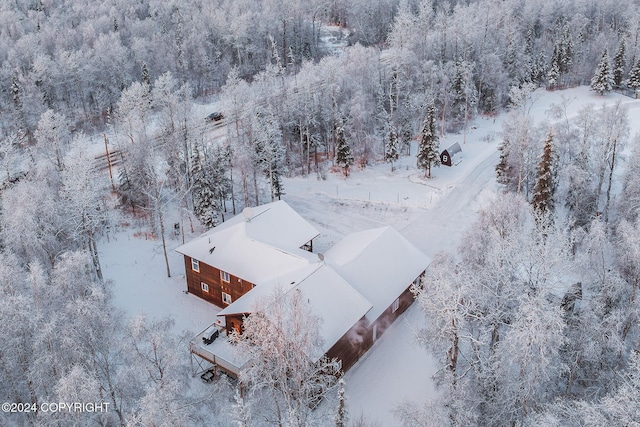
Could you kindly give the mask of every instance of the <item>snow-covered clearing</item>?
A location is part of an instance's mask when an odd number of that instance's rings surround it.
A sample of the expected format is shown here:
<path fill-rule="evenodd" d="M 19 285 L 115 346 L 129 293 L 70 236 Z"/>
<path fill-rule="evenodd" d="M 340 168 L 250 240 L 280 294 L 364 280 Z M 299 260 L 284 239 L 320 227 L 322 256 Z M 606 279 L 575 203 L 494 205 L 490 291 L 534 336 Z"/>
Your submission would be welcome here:
<path fill-rule="evenodd" d="M 329 173 L 325 180 L 310 176 L 284 180 L 285 200 L 322 233 L 314 243 L 315 252 L 323 252 L 348 233 L 391 224 L 428 255 L 455 249 L 464 231 L 474 220 L 478 211 L 489 206 L 497 191 L 494 168 L 499 158 L 498 146 L 505 113 L 495 118 L 478 118 L 469 127 L 465 143 L 462 135 L 449 135 L 441 139 L 441 150 L 457 142 L 462 146 L 463 159 L 457 166 L 434 168 L 432 179 L 425 179 L 422 172 L 415 168 L 415 145 L 411 157 L 402 157 L 392 173 L 390 164 L 382 163 L 364 170 L 354 169 L 349 177 Z M 176 332 L 188 330 L 195 334 L 214 322 L 219 309 L 185 292 L 184 266 L 182 256 L 172 251 L 183 242 L 180 236 L 171 235 L 168 241 L 172 278 L 166 276 L 160 239 L 145 239 L 139 228 L 121 224 L 99 247 L 105 278 L 113 280 L 116 305 L 130 315 L 142 313 L 155 318 L 169 314 L 176 320 Z M 419 309 L 415 304 L 387 331 L 362 360 L 347 374 L 346 380 L 350 414 L 354 419 L 361 414 L 383 426 L 398 424 L 391 411 L 404 399 L 423 401 L 435 392 L 431 377 L 437 369 L 434 360 L 415 344 L 414 331 L 424 321 Z M 599 97 L 585 86 L 572 89 L 554 92 L 537 91 L 530 113 L 537 122 L 548 119 L 547 112 L 552 105 L 566 105 L 566 115 L 570 120 L 586 104 L 593 103 L 597 107 L 619 101 L 628 106 L 632 141 L 640 129 L 640 102 L 617 94 Z M 180 222 L 176 213 L 166 224 Z M 187 240 L 203 230 L 184 236 Z M 625 168 L 624 158 L 619 171 Z M 628 145 L 623 153 L 631 152 Z"/>

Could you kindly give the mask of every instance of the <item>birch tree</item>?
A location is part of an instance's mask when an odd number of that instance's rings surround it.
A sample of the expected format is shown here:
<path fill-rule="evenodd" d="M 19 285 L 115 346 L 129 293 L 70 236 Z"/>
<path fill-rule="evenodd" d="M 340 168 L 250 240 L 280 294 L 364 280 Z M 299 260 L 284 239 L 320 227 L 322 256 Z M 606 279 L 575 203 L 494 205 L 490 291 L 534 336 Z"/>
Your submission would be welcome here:
<path fill-rule="evenodd" d="M 59 195 L 63 201 L 63 213 L 70 238 L 74 240 L 78 245 L 90 255 L 96 275 L 101 281 L 103 277 L 99 259 L 97 245 L 98 235 L 107 224 L 107 209 L 103 199 L 103 195 L 107 188 L 107 184 L 101 175 L 96 175 L 93 166 L 93 158 L 87 155 L 78 143 L 74 152 L 67 156 L 65 161 L 67 166 L 62 175 L 62 187 Z"/>
<path fill-rule="evenodd" d="M 285 295 L 279 290 L 258 303 L 251 314 L 244 320 L 242 334 L 234 335 L 233 340 L 238 346 L 239 351 L 252 361 L 240 374 L 239 379 L 247 391 L 247 399 L 253 401 L 252 406 L 258 412 L 253 414 L 252 419 L 259 418 L 268 423 L 301 427 L 312 423 L 320 413 L 311 410 L 324 397 L 335 388 L 336 379 L 334 375 L 338 372 L 338 363 L 323 358 L 319 328 L 319 320 L 311 311 L 300 291 L 294 290 Z"/>
<path fill-rule="evenodd" d="M 68 129 L 68 125 L 66 117 L 49 109 L 41 115 L 35 134 L 39 156 L 48 160 L 55 166 L 58 171 L 62 171 L 64 167 L 63 159 L 66 148 L 71 143 L 71 135 Z"/>

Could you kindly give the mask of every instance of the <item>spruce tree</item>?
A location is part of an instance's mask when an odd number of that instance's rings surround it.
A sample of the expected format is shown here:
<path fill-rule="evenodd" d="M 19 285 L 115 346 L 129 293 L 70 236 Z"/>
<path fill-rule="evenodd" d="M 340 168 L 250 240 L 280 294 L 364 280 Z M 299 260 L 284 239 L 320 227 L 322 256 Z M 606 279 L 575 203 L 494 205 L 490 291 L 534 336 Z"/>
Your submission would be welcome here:
<path fill-rule="evenodd" d="M 344 173 L 345 177 L 349 175 L 349 170 L 350 166 L 354 164 L 354 157 L 352 151 L 350 147 L 346 141 L 344 134 L 344 129 L 340 124 L 336 130 L 336 163 L 343 168 Z"/>
<path fill-rule="evenodd" d="M 531 81 L 539 85 L 543 83 L 547 72 L 546 63 L 546 59 L 545 54 L 541 52 L 535 59 L 531 71 Z"/>
<path fill-rule="evenodd" d="M 640 89 L 640 59 L 638 59 L 635 63 L 630 72 L 628 83 L 628 87 L 636 90 Z"/>
<path fill-rule="evenodd" d="M 274 138 L 269 141 L 268 150 L 268 159 L 266 165 L 265 174 L 270 181 L 271 185 L 271 195 L 272 201 L 276 198 L 280 200 L 281 196 L 285 194 L 282 179 L 284 172 L 284 164 L 285 150 L 281 138 Z"/>
<path fill-rule="evenodd" d="M 208 175 L 208 180 L 217 201 L 217 206 L 220 210 L 224 210 L 225 201 L 231 191 L 232 184 L 229 175 L 230 153 L 228 148 L 216 147 L 206 158 L 204 168 Z"/>
<path fill-rule="evenodd" d="M 561 85 L 561 78 L 570 71 L 573 61 L 574 51 L 569 28 L 566 22 L 562 22 L 556 28 L 556 38 L 551 59 L 551 65 L 547 75 L 548 83 L 551 87 L 555 88 Z"/>
<path fill-rule="evenodd" d="M 394 172 L 394 163 L 398 158 L 398 135 L 397 131 L 395 127 L 392 123 L 389 123 L 389 130 L 388 137 L 385 149 L 385 160 L 391 163 L 391 171 Z"/>
<path fill-rule="evenodd" d="M 614 82 L 613 76 L 609 62 L 609 57 L 606 48 L 598 65 L 594 75 L 591 80 L 591 89 L 597 92 L 601 95 L 608 92 L 612 90 Z"/>
<path fill-rule="evenodd" d="M 348 418 L 346 409 L 345 394 L 345 384 L 344 379 L 341 378 L 339 381 L 338 400 L 338 407 L 335 418 L 335 427 L 347 427 Z"/>
<path fill-rule="evenodd" d="M 141 77 L 142 83 L 146 84 L 149 88 L 150 90 L 151 88 L 151 82 L 149 73 L 147 65 L 144 61 L 141 66 Z"/>
<path fill-rule="evenodd" d="M 192 191 L 194 213 L 201 223 L 208 228 L 214 227 L 218 222 L 218 215 L 219 207 L 217 203 L 217 199 L 210 179 L 210 172 L 209 168 L 204 167 L 199 151 L 196 146 L 194 153 L 192 164 L 192 180 L 193 178 Z"/>
<path fill-rule="evenodd" d="M 411 121 L 407 113 L 405 112 L 401 121 L 400 127 L 399 138 L 399 144 L 401 153 L 407 152 L 405 153 L 410 156 L 411 145 L 413 134 L 411 123 Z M 406 108 L 409 109 L 408 105 Z"/>
<path fill-rule="evenodd" d="M 421 133 L 421 137 L 418 149 L 417 160 L 417 166 L 425 170 L 425 177 L 431 177 L 431 168 L 434 166 L 440 166 L 439 147 L 439 139 L 436 128 L 436 111 L 435 107 L 432 103 L 427 110 L 427 116 L 424 121 Z"/>
<path fill-rule="evenodd" d="M 613 79 L 615 87 L 620 87 L 623 82 L 623 77 L 626 64 L 625 61 L 625 46 L 624 41 L 621 41 L 613 61 Z"/>
<path fill-rule="evenodd" d="M 551 88 L 555 88 L 558 86 L 561 74 L 560 69 L 560 60 L 558 52 L 557 45 L 554 49 L 552 56 L 551 65 L 548 72 L 547 77 L 548 83 Z"/>
<path fill-rule="evenodd" d="M 285 149 L 283 145 L 283 141 L 282 132 L 278 125 L 274 114 L 271 110 L 265 113 L 261 112 L 256 114 L 255 130 L 256 138 L 254 144 L 254 164 L 262 172 L 269 182 L 272 202 L 277 197 L 279 201 L 284 193 L 282 178 L 285 172 Z"/>
<path fill-rule="evenodd" d="M 562 35 L 560 42 L 560 70 L 561 74 L 567 74 L 570 70 L 573 60 L 574 53 L 572 41 L 568 24 L 565 22 L 563 26 L 563 30 Z"/>
<path fill-rule="evenodd" d="M 20 95 L 20 88 L 17 77 L 14 76 L 12 79 L 12 84 L 11 89 L 12 99 L 16 110 L 21 110 L 22 106 Z"/>
<path fill-rule="evenodd" d="M 452 89 L 453 97 L 451 107 L 453 129 L 457 130 L 460 129 L 464 124 L 468 106 L 467 85 L 467 72 L 468 66 L 466 62 L 461 59 L 456 62 L 456 74 L 452 82 L 451 91 Z"/>
<path fill-rule="evenodd" d="M 509 141 L 506 137 L 498 148 L 500 152 L 500 159 L 499 163 L 495 167 L 497 182 L 508 187 L 511 182 L 512 168 L 509 164 L 508 157 L 509 159 Z"/>
<path fill-rule="evenodd" d="M 555 191 L 554 166 L 553 137 L 551 129 L 546 139 L 541 160 L 538 167 L 536 182 L 533 195 L 532 204 L 535 210 L 540 214 L 545 215 L 553 211 L 553 198 Z"/>

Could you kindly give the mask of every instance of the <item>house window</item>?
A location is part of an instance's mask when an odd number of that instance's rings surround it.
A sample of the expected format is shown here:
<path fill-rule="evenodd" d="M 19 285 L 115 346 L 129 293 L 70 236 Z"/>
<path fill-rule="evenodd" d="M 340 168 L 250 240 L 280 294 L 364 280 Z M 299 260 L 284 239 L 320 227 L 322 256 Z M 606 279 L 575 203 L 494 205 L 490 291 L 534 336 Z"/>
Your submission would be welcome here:
<path fill-rule="evenodd" d="M 220 277 L 222 281 L 229 283 L 230 281 L 230 277 L 229 273 L 226 272 L 221 270 L 220 273 Z"/>
<path fill-rule="evenodd" d="M 197 272 L 201 271 L 199 269 L 199 261 L 193 258 L 192 259 L 192 270 Z"/>
<path fill-rule="evenodd" d="M 442 159 L 443 163 L 447 163 L 448 161 L 448 157 L 447 155 L 443 155 Z"/>
<path fill-rule="evenodd" d="M 395 300 L 392 305 L 392 313 L 396 312 L 398 310 L 399 306 L 399 298 Z"/>
<path fill-rule="evenodd" d="M 203 282 L 201 282 L 201 289 L 205 292 L 209 292 L 209 288 L 208 284 L 207 284 Z"/>
<path fill-rule="evenodd" d="M 226 304 L 231 304 L 232 302 L 232 300 L 231 295 L 228 294 L 224 292 L 222 292 L 222 301 Z"/>

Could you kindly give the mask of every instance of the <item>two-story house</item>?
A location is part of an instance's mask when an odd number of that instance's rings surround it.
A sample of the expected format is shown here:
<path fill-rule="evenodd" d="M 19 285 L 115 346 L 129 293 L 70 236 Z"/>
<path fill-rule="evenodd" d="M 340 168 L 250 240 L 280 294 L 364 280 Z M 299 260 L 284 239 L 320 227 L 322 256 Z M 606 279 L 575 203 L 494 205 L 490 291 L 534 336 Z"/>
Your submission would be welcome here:
<path fill-rule="evenodd" d="M 192 354 L 233 376 L 237 375 L 243 364 L 242 355 L 235 355 L 226 340 L 218 340 L 213 345 L 209 337 L 234 330 L 241 332 L 243 319 L 250 315 L 257 302 L 276 291 L 285 293 L 297 291 L 302 293 L 312 312 L 320 318 L 320 333 L 323 339 L 323 351 L 328 357 L 340 359 L 344 372 L 355 363 L 398 316 L 414 301 L 409 288 L 421 278 L 430 260 L 391 226 L 351 233 L 322 255 L 311 253 L 313 239 L 318 236 L 318 232 L 282 200 L 250 209 L 176 249 L 184 255 L 188 291 L 224 308 L 217 314 L 218 320 L 192 341 L 190 349 Z"/>

